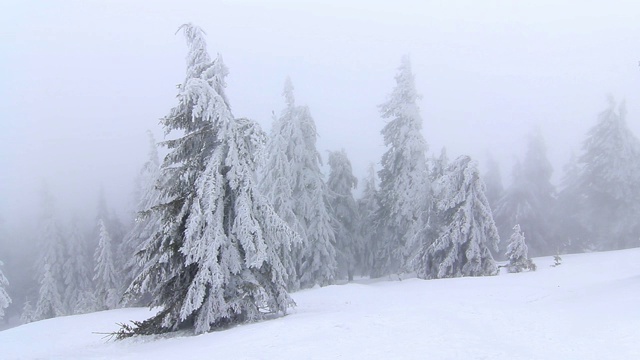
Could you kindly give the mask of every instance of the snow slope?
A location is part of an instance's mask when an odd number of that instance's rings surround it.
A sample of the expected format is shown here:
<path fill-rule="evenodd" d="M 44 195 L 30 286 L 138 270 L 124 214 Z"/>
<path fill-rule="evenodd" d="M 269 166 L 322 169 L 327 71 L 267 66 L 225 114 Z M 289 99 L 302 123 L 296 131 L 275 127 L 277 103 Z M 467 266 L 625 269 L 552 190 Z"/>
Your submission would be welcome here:
<path fill-rule="evenodd" d="M 115 323 L 148 317 L 148 309 L 123 309 L 40 321 L 0 332 L 0 359 L 335 359 L 581 359 L 640 359 L 640 248 L 621 251 L 563 256 L 563 265 L 551 268 L 552 257 L 534 259 L 538 266 L 538 272 L 502 275 L 494 277 L 435 280 L 362 280 L 355 283 L 308 290 L 293 294 L 298 306 L 288 316 L 197 336 L 183 334 L 109 341 L 91 332 L 107 332 L 117 330 Z"/>

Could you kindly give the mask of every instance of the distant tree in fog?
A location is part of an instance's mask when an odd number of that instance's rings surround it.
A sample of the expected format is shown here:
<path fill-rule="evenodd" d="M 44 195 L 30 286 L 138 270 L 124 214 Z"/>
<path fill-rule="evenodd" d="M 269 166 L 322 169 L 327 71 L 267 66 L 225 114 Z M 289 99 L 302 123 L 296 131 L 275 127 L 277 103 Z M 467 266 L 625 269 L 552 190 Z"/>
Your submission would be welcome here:
<path fill-rule="evenodd" d="M 581 199 L 580 190 L 577 184 L 579 180 L 580 168 L 577 157 L 572 153 L 570 160 L 564 167 L 564 174 L 561 180 L 559 189 L 557 205 L 554 213 L 555 223 L 554 236 L 558 241 L 558 250 L 563 250 L 571 253 L 575 253 L 595 250 L 594 240 L 590 238 L 582 221 L 581 214 L 583 205 Z"/>
<path fill-rule="evenodd" d="M 332 223 L 335 230 L 336 253 L 338 270 L 338 276 L 352 281 L 355 272 L 359 265 L 363 248 L 359 228 L 360 221 L 358 207 L 352 193 L 353 189 L 357 187 L 357 178 L 353 175 L 351 163 L 345 151 L 338 151 L 330 152 L 328 161 L 330 168 L 330 172 L 327 184 L 329 192 L 330 206 L 332 214 Z"/>
<path fill-rule="evenodd" d="M 64 245 L 60 228 L 56 217 L 54 200 L 46 186 L 41 193 L 42 204 L 40 226 L 37 241 L 39 252 L 36 267 L 37 282 L 39 287 L 37 300 L 32 320 L 41 320 L 66 314 L 62 300 L 64 283 L 63 269 L 64 259 Z"/>
<path fill-rule="evenodd" d="M 501 197 L 503 196 L 504 190 L 500 168 L 498 162 L 490 155 L 487 161 L 487 169 L 485 173 L 482 177 L 486 187 L 486 198 L 494 211 Z"/>
<path fill-rule="evenodd" d="M 112 309 L 116 308 L 119 302 L 120 289 L 119 284 L 120 274 L 118 274 L 115 263 L 112 240 L 104 221 L 101 218 L 98 222 L 99 241 L 94 256 L 94 260 L 95 266 L 93 280 L 95 284 L 95 295 L 98 309 Z"/>
<path fill-rule="evenodd" d="M 497 266 L 491 254 L 490 248 L 497 252 L 499 237 L 486 196 L 484 184 L 480 178 L 476 163 L 467 156 L 461 156 L 448 166 L 443 176 L 434 185 L 435 214 L 431 215 L 437 218 L 433 223 L 435 236 L 435 240 L 424 238 L 420 248 L 414 260 L 414 266 L 419 277 L 427 279 L 466 276 L 472 276 L 493 275 L 497 273 Z"/>
<path fill-rule="evenodd" d="M 573 195 L 573 200 L 580 202 L 577 207 L 579 221 L 586 232 L 585 242 L 594 244 L 596 248 L 602 250 L 626 248 L 640 245 L 640 141 L 629 129 L 626 122 L 626 109 L 623 102 L 617 110 L 614 99 L 609 98 L 609 108 L 599 114 L 597 123 L 589 131 L 583 144 L 574 181 L 566 186 L 564 191 Z"/>
<path fill-rule="evenodd" d="M 93 285 L 91 281 L 91 263 L 87 247 L 87 240 L 80 229 L 79 222 L 75 216 L 72 220 L 69 228 L 65 235 L 65 261 L 63 265 L 64 285 L 63 302 L 69 314 L 77 314 L 84 313 L 95 310 L 95 299 L 93 296 Z"/>
<path fill-rule="evenodd" d="M 158 229 L 162 225 L 157 212 L 153 211 L 153 208 L 162 202 L 160 189 L 158 187 L 158 183 L 160 176 L 160 163 L 155 139 L 152 133 L 148 131 L 149 143 L 149 149 L 147 161 L 144 163 L 136 180 L 135 192 L 136 208 L 136 214 L 133 227 L 125 236 L 121 246 L 120 252 L 123 257 L 122 269 L 123 283 L 125 290 L 141 272 L 141 266 L 138 262 L 138 257 L 134 255 L 141 250 L 142 246 Z M 134 302 L 138 299 L 126 299 L 130 302 Z"/>
<path fill-rule="evenodd" d="M 359 230 L 363 243 L 363 250 L 359 261 L 361 274 L 371 274 L 376 267 L 375 262 L 375 257 L 377 250 L 381 244 L 381 239 L 375 228 L 376 215 L 379 210 L 379 204 L 377 180 L 377 175 L 375 169 L 374 164 L 370 164 L 368 168 L 367 175 L 362 181 L 363 187 L 362 195 L 357 201 L 360 221 Z"/>
<path fill-rule="evenodd" d="M 421 133 L 422 120 L 417 102 L 419 98 L 415 88 L 415 81 L 409 58 L 404 56 L 395 78 L 396 85 L 387 101 L 379 106 L 382 117 L 389 120 L 381 131 L 387 150 L 383 155 L 381 163 L 383 167 L 380 171 L 379 208 L 376 218 L 376 228 L 382 240 L 378 247 L 372 276 L 380 276 L 397 272 L 403 270 L 416 242 L 416 238 L 427 226 L 430 201 L 430 188 L 426 158 L 427 144 Z"/>
<path fill-rule="evenodd" d="M 536 132 L 529 139 L 524 161 L 514 166 L 512 183 L 507 189 L 502 197 L 495 206 L 494 217 L 501 237 L 507 239 L 510 235 L 515 224 L 519 224 L 521 228 L 527 235 L 529 250 L 533 256 L 549 255 L 554 253 L 559 245 L 552 232 L 555 220 L 553 216 L 556 204 L 555 188 L 550 181 L 553 170 L 547 156 L 543 138 L 540 133 Z"/>
<path fill-rule="evenodd" d="M 54 278 L 51 264 L 46 263 L 44 266 L 42 278 L 40 279 L 39 286 L 40 284 L 38 301 L 33 314 L 33 319 L 34 321 L 56 317 L 65 315 L 65 312 L 61 297 L 57 279 Z"/>
<path fill-rule="evenodd" d="M 8 294 L 6 290 L 9 284 L 8 280 L 7 280 L 2 271 L 2 266 L 3 264 L 0 260 L 0 320 L 2 320 L 4 316 L 4 310 L 8 307 L 11 302 L 11 299 Z"/>
<path fill-rule="evenodd" d="M 300 236 L 302 242 L 294 245 L 292 251 L 281 253 L 283 263 L 288 267 L 289 279 L 289 289 L 294 290 L 300 287 L 311 287 L 317 284 L 322 286 L 332 284 L 336 275 L 336 262 L 335 235 L 331 224 L 326 187 L 321 170 L 321 157 L 316 148 L 317 134 L 315 123 L 307 106 L 296 106 L 291 81 L 287 78 L 283 93 L 286 106 L 279 118 L 275 119 L 267 148 L 267 158 L 262 177 L 262 190 L 280 217 L 286 221 Z"/>

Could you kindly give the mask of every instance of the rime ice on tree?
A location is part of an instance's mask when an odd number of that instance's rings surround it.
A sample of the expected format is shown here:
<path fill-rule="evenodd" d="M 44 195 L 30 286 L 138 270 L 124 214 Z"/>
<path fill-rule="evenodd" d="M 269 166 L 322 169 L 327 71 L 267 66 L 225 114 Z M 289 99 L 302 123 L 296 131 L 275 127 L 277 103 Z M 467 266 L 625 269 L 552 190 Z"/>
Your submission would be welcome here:
<path fill-rule="evenodd" d="M 497 266 L 490 252 L 490 248 L 496 250 L 499 239 L 488 202 L 484 193 L 484 185 L 480 179 L 476 164 L 468 156 L 462 156 L 457 159 L 446 169 L 445 173 L 434 186 L 438 221 L 437 238 L 432 242 L 423 242 L 415 261 L 416 269 L 420 278 L 444 278 L 451 277 L 493 275 L 497 273 Z"/>
<path fill-rule="evenodd" d="M 427 227 L 430 197 L 430 187 L 428 179 L 426 159 L 427 145 L 421 133 L 422 121 L 417 103 L 419 96 L 416 91 L 414 77 L 409 59 L 405 55 L 395 77 L 396 86 L 386 102 L 379 106 L 382 117 L 389 120 L 381 132 L 387 149 L 382 158 L 382 168 L 379 172 L 380 178 L 380 188 L 379 192 L 380 206 L 377 216 L 377 228 L 380 233 L 380 242 L 377 246 L 376 263 L 372 276 L 379 276 L 396 272 L 402 269 L 416 242 L 415 237 Z"/>
<path fill-rule="evenodd" d="M 507 266 L 508 271 L 513 273 L 516 272 L 521 272 L 524 270 L 535 270 L 535 264 L 528 257 L 528 248 L 525 242 L 525 237 L 519 225 L 514 225 L 513 232 L 509 240 L 506 255 L 509 262 Z"/>
<path fill-rule="evenodd" d="M 326 188 L 320 168 L 320 155 L 316 149 L 317 134 L 315 124 L 307 106 L 296 106 L 291 81 L 287 78 L 283 94 L 287 106 L 280 117 L 274 120 L 272 132 L 268 146 L 268 157 L 262 179 L 262 189 L 278 214 L 283 219 L 300 235 L 303 243 L 295 245 L 291 252 L 282 252 L 282 258 L 287 267 L 289 275 L 289 288 L 293 290 L 302 287 L 331 284 L 334 280 L 336 272 L 335 236 L 327 206 Z"/>
<path fill-rule="evenodd" d="M 587 139 L 583 143 L 582 155 L 578 159 L 578 173 L 568 191 L 573 193 L 578 202 L 578 218 L 585 231 L 586 242 L 595 244 L 597 249 L 608 250 L 638 246 L 640 235 L 640 160 L 640 141 L 629 129 L 626 123 L 626 111 L 624 103 L 617 110 L 614 100 L 610 98 L 608 108 L 599 115 L 597 124 L 589 130 Z"/>
<path fill-rule="evenodd" d="M 284 312 L 293 303 L 286 290 L 286 273 L 276 250 L 288 247 L 294 234 L 256 190 L 255 172 L 258 151 L 263 145 L 266 136 L 254 121 L 233 118 L 224 92 L 227 69 L 220 56 L 212 60 L 207 53 L 203 30 L 188 23 L 181 27 L 188 42 L 187 73 L 185 81 L 179 88 L 178 103 L 162 121 L 167 133 L 180 131 L 180 138 L 163 142 L 170 150 L 164 161 L 159 185 L 163 202 L 154 208 L 163 224 L 143 245 L 140 253 L 143 269 L 128 291 L 135 293 L 149 293 L 153 299 L 150 305 L 163 308 L 155 317 L 123 328 L 120 337 L 136 334 L 151 334 L 190 328 L 199 333 L 230 324 L 263 318 L 266 313 Z"/>

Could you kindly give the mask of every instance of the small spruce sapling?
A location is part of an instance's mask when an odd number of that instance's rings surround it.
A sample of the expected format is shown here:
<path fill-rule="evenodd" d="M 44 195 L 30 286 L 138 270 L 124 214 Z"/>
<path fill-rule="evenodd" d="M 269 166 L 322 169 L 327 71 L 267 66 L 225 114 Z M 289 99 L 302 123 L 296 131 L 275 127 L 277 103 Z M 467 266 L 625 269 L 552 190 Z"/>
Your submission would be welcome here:
<path fill-rule="evenodd" d="M 507 270 L 511 273 L 516 273 L 524 271 L 536 271 L 536 266 L 532 260 L 528 258 L 528 248 L 525 242 L 525 238 L 524 233 L 521 231 L 519 223 L 513 227 L 513 234 L 511 235 L 507 249 L 506 256 L 509 260 L 509 264 L 507 266 Z"/>
<path fill-rule="evenodd" d="M 562 264 L 562 259 L 558 251 L 554 256 L 554 264 L 551 266 L 554 267 L 558 266 Z"/>

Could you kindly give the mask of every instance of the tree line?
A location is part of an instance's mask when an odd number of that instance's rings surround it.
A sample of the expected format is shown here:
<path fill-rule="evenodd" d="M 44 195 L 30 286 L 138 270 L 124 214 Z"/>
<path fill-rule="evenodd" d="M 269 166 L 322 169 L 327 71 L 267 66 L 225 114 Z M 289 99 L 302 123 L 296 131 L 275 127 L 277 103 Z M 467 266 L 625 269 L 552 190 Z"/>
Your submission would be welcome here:
<path fill-rule="evenodd" d="M 386 149 L 379 163 L 379 171 L 373 163 L 362 182 L 362 195 L 357 199 L 353 192 L 358 183 L 345 150 L 331 151 L 327 159 L 330 170 L 326 179 L 321 170 L 323 158 L 316 148 L 317 132 L 310 108 L 296 103 L 291 79 L 286 79 L 283 91 L 285 107 L 274 119 L 269 135 L 254 120 L 234 117 L 225 89 L 228 70 L 220 56 L 210 57 L 202 29 L 189 24 L 181 27 L 188 43 L 186 78 L 178 89 L 177 104 L 161 121 L 164 131 L 176 137 L 159 143 L 169 151 L 161 162 L 155 140 L 150 136 L 149 156 L 136 181 L 136 216 L 128 226 L 107 210 L 106 200 L 101 196 L 93 230 L 87 236 L 74 219 L 64 230 L 59 224 L 52 195 L 43 190 L 33 287 L 21 295 L 22 318 L 25 322 L 59 316 L 133 305 L 148 305 L 161 309 L 151 319 L 123 326 L 118 335 L 152 334 L 190 328 L 199 333 L 241 322 L 263 319 L 270 314 L 284 314 L 294 303 L 289 293 L 305 288 L 328 285 L 359 276 L 379 277 L 411 272 L 424 279 L 494 275 L 499 272 L 495 258 L 508 258 L 511 271 L 536 268 L 527 256 L 623 248 L 637 246 L 640 241 L 640 143 L 627 127 L 625 105 L 617 106 L 612 99 L 587 135 L 580 155 L 569 162 L 559 190 L 550 183 L 552 170 L 541 134 L 531 135 L 524 159 L 514 167 L 512 183 L 505 190 L 497 163 L 490 161 L 482 177 L 476 161 L 465 155 L 450 161 L 444 148 L 438 157 L 429 158 L 410 59 L 404 56 L 395 76 L 396 85 L 378 111 L 386 122 L 381 131 Z M 0 318 L 11 301 L 7 278 L 0 271 Z"/>

